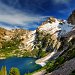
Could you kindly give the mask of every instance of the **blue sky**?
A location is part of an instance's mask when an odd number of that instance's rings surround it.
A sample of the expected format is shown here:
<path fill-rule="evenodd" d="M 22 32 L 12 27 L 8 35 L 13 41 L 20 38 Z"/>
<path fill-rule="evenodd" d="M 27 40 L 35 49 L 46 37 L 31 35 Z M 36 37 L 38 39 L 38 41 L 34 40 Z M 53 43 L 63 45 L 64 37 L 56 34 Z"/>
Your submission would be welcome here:
<path fill-rule="evenodd" d="M 43 21 L 48 17 L 51 16 L 53 16 L 60 19 L 67 19 L 70 14 L 72 11 L 73 10 L 75 9 L 75 0 L 0 0 L 0 27 L 4 27 L 8 29 L 17 28 L 21 28 L 25 29 L 32 30 L 36 29 L 42 22 Z"/>

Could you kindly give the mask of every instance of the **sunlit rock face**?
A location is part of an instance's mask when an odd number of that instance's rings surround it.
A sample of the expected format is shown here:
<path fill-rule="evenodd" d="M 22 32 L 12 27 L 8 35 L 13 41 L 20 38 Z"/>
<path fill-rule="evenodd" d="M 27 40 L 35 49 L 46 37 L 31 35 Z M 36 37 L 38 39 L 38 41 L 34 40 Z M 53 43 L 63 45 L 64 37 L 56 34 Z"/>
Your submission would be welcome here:
<path fill-rule="evenodd" d="M 66 35 L 66 33 L 70 32 L 73 28 L 73 26 L 72 25 L 67 23 L 68 22 L 64 20 L 60 20 L 53 17 L 48 18 L 44 23 L 43 21 L 42 25 L 37 28 L 37 32 L 42 32 L 45 37 L 48 35 L 46 34 L 50 35 L 50 42 L 53 48 L 59 49 L 58 48 L 60 47 L 61 43 L 61 42 L 60 38 L 65 35 Z"/>
<path fill-rule="evenodd" d="M 72 23 L 70 24 L 75 25 L 75 9 L 69 17 L 67 21 L 69 22 L 67 23 Z"/>
<path fill-rule="evenodd" d="M 14 40 L 20 40 L 19 45 L 18 44 L 19 49 L 21 49 L 32 50 L 33 46 L 33 44 L 35 37 L 35 32 L 37 31 L 32 31 L 20 29 L 17 29 L 7 30 L 3 28 L 0 28 L 0 48 L 2 48 L 2 45 L 4 41 L 13 41 L 14 43 Z"/>
<path fill-rule="evenodd" d="M 22 39 L 21 43 L 19 47 L 19 48 L 29 50 L 33 50 L 34 48 L 34 44 L 36 32 L 36 30 L 34 31 L 26 31 L 26 33 L 24 33 L 21 37 L 20 35 L 20 39 Z"/>

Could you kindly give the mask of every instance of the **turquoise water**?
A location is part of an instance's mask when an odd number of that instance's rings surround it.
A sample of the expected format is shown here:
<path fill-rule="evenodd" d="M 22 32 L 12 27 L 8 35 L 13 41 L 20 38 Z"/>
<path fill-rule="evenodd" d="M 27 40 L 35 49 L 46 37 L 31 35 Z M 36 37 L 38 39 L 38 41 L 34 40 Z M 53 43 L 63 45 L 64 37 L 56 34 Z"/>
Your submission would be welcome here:
<path fill-rule="evenodd" d="M 36 64 L 35 63 L 36 59 L 35 58 L 27 57 L 23 58 L 13 57 L 14 58 L 2 59 L 0 61 L 0 68 L 1 70 L 2 66 L 6 66 L 8 73 L 11 67 L 15 67 L 19 69 L 21 74 L 22 75 L 24 75 L 26 73 L 35 71 L 39 69 L 40 67 L 41 69 L 41 66 Z"/>

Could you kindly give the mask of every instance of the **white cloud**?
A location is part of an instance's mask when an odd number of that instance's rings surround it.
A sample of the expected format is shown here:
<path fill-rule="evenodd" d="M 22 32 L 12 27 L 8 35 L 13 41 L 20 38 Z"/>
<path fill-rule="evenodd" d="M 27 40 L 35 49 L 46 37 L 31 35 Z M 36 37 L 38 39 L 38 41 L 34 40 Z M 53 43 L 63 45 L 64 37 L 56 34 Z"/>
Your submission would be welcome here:
<path fill-rule="evenodd" d="M 40 20 L 40 17 L 35 16 L 37 15 L 33 16 L 29 15 L 21 12 L 12 8 L 10 8 L 4 5 L 5 6 L 1 5 L 3 6 L 0 5 L 0 21 L 8 22 L 12 24 L 23 24 L 25 22 L 36 21 Z"/>
<path fill-rule="evenodd" d="M 22 26 L 22 28 L 24 24 L 24 27 L 28 28 L 30 26 L 36 27 L 38 25 L 33 26 L 35 25 L 29 25 L 29 23 L 38 22 L 44 20 L 42 19 L 47 17 L 48 16 L 43 16 L 37 15 L 33 14 L 35 15 L 29 15 L 31 14 L 24 13 L 18 10 L 16 10 L 7 6 L 4 4 L 0 3 L 0 22 L 4 22 L 9 24 Z M 6 26 L 3 27 L 9 28 L 9 26 L 6 27 Z M 1 24 L 0 26 L 2 26 Z M 16 27 L 15 25 L 14 27 Z M 27 25 L 28 25 L 28 26 L 27 27 Z"/>

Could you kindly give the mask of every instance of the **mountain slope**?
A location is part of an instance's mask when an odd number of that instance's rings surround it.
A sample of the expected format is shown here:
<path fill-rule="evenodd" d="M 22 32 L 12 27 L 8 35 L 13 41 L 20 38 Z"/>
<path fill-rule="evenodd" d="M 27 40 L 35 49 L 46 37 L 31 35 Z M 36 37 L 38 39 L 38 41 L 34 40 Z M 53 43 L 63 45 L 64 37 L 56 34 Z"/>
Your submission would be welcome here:
<path fill-rule="evenodd" d="M 0 43 L 0 47 L 1 49 L 3 45 L 2 44 L 4 43 L 1 43 L 7 41 L 11 41 L 15 42 L 13 41 L 17 40 L 19 41 L 18 46 L 17 50 L 18 49 L 19 49 L 23 51 L 25 50 L 30 51 L 34 50 L 33 51 L 37 50 L 38 53 L 37 54 L 38 57 L 42 57 L 46 56 L 50 51 L 50 53 L 55 50 L 58 51 L 62 43 L 62 39 L 61 41 L 62 37 L 63 37 L 67 35 L 69 35 L 67 34 L 73 32 L 75 27 L 72 25 L 67 23 L 67 21 L 54 18 L 55 17 L 51 17 L 49 18 L 44 22 L 43 21 L 42 25 L 39 26 L 36 30 L 32 31 L 27 30 L 19 29 L 8 30 L 0 28 L 1 33 L 0 31 L 1 36 L 0 41 L 1 39 Z"/>
<path fill-rule="evenodd" d="M 75 58 L 74 58 L 69 61 L 67 61 L 58 69 L 49 74 L 46 75 L 69 75 L 74 69 L 75 71 Z"/>
<path fill-rule="evenodd" d="M 51 39 L 50 43 L 52 40 L 53 48 L 56 47 L 56 49 L 58 49 L 61 43 L 60 41 L 62 41 L 59 39 L 67 33 L 73 30 L 74 26 L 70 24 L 69 25 L 66 21 L 57 19 L 52 17 L 51 17 L 46 21 L 42 24 L 42 25 L 38 27 L 37 32 L 43 33 L 46 37 L 47 34 L 49 34 Z"/>
<path fill-rule="evenodd" d="M 60 70 L 60 68 L 66 61 L 70 61 L 71 59 L 75 58 L 75 42 L 74 44 L 75 40 L 75 26 L 71 24 L 74 24 L 75 18 L 71 18 L 74 17 L 75 17 L 75 16 L 73 16 L 75 13 L 74 11 L 71 15 L 73 17 L 68 17 L 70 18 L 66 21 L 67 20 L 62 20 L 54 18 L 55 17 L 50 17 L 37 28 L 36 30 L 32 31 L 20 29 L 17 29 L 7 30 L 3 28 L 0 28 L 0 55 L 1 53 L 0 58 L 3 59 L 7 57 L 18 56 L 18 57 L 31 56 L 36 57 L 40 59 L 41 58 L 42 60 L 41 61 L 45 62 L 49 62 L 49 64 L 50 65 L 46 64 L 48 65 L 44 64 L 47 66 L 46 70 L 48 71 L 46 72 L 51 72 L 59 68 Z M 55 62 L 50 63 L 52 62 L 51 61 L 51 60 Z M 51 64 L 52 64 L 51 66 L 50 64 Z"/>
<path fill-rule="evenodd" d="M 39 75 L 44 75 L 46 74 L 45 73 L 47 74 L 45 75 L 59 75 L 57 74 L 66 75 L 72 74 L 70 73 L 75 70 L 75 68 L 73 64 L 74 64 L 75 60 L 75 26 L 71 24 L 74 24 L 70 22 L 70 24 L 66 22 L 68 22 L 68 21 L 56 19 L 56 18 L 51 17 L 43 23 L 42 24 L 42 25 L 37 28 L 36 33 L 38 38 L 36 39 L 38 39 L 36 45 L 36 47 L 39 43 L 41 46 L 41 47 L 41 48 L 38 49 L 41 50 L 51 51 L 49 52 L 51 53 L 55 51 L 55 50 L 57 51 L 57 54 L 53 56 L 48 59 L 48 63 L 46 64 L 45 69 L 47 72 L 46 72 L 43 74 L 43 72 L 42 72 L 43 70 L 39 72 L 42 74 Z M 43 58 L 38 61 L 39 62 L 44 60 Z M 66 71 L 64 71 L 64 69 L 62 69 L 62 67 L 65 68 Z M 69 17 L 70 21 L 71 20 L 73 19 Z M 74 22 L 75 20 L 74 18 L 72 22 Z M 65 72 L 63 73 L 62 73 L 63 71 Z M 71 14 L 72 15 L 75 13 Z M 59 53 L 60 51 L 60 54 L 58 54 Z M 45 62 L 47 62 L 46 60 Z M 38 71 L 37 73 L 39 73 Z M 71 67 L 73 68 L 70 68 Z M 51 74 L 48 74 L 49 73 Z"/>
<path fill-rule="evenodd" d="M 35 36 L 34 32 L 36 31 L 32 31 L 20 29 L 7 30 L 3 28 L 0 28 L 0 55 L 1 53 L 0 58 L 3 59 L 7 57 L 16 56 L 22 57 L 23 56 L 27 56 L 25 55 L 27 51 L 28 54 L 30 54 L 31 50 L 33 47 L 33 45 Z"/>

